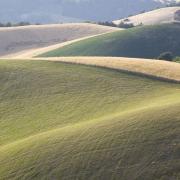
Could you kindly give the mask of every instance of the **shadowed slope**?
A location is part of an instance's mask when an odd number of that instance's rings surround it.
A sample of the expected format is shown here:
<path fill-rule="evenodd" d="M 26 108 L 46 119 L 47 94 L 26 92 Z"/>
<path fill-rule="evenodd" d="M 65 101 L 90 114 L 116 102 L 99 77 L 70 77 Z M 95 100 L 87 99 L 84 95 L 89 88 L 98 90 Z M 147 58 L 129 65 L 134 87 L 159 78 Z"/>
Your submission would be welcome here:
<path fill-rule="evenodd" d="M 89 65 L 96 66 L 119 70 L 135 74 L 139 74 L 145 76 L 149 76 L 153 78 L 153 76 L 156 80 L 157 78 L 162 79 L 169 81 L 180 82 L 180 64 L 178 63 L 159 60 L 147 59 L 134 58 L 114 57 L 54 57 L 55 58 L 51 57 L 47 58 L 43 58 L 43 62 L 44 60 L 51 61 L 64 62 L 71 63 Z M 33 58 L 30 60 L 42 60 L 42 58 Z"/>
<path fill-rule="evenodd" d="M 71 44 L 55 50 L 47 52 L 43 54 L 39 55 L 39 57 L 46 57 L 79 56 L 108 56 L 125 57 L 148 58 L 152 59 L 158 57 L 162 52 L 171 51 L 175 57 L 180 55 L 179 49 L 180 43 L 180 25 L 176 24 L 163 24 L 165 25 L 153 26 L 149 26 L 133 28 L 129 29 L 130 30 L 119 31 L 102 35 L 84 40 L 77 42 Z"/>

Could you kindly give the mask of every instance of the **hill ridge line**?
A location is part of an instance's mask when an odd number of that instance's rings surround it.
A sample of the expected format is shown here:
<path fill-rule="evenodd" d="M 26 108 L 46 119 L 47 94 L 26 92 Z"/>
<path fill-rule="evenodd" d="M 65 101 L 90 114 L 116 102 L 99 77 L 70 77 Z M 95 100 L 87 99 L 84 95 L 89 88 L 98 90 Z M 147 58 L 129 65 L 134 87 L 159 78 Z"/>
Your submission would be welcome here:
<path fill-rule="evenodd" d="M 70 45 L 77 42 L 84 40 L 85 40 L 96 37 L 103 35 L 110 34 L 113 32 L 121 31 L 125 29 L 115 28 L 110 30 L 106 32 L 104 32 L 98 33 L 94 35 L 88 35 L 84 37 L 77 38 L 72 40 L 70 40 L 63 42 L 57 43 L 53 45 L 50 45 L 43 47 L 36 48 L 30 49 L 25 50 L 13 53 L 8 54 L 6 55 L 0 56 L 0 58 L 14 58 L 12 59 L 17 58 L 32 58 L 46 52 L 51 51 L 56 49 L 61 48 L 65 46 Z"/>
<path fill-rule="evenodd" d="M 113 23 L 117 24 L 117 25 L 125 21 L 125 23 L 127 19 L 129 20 L 128 23 L 132 23 L 136 25 L 139 25 L 141 23 L 147 25 L 153 25 L 158 24 L 169 23 L 176 22 L 176 20 L 174 16 L 177 11 L 180 10 L 180 8 L 179 6 L 176 6 L 172 7 L 164 7 L 160 8 L 145 12 L 139 14 L 133 15 L 132 16 L 120 19 L 113 20 Z M 179 22 L 178 20 L 177 22 Z"/>
<path fill-rule="evenodd" d="M 142 76 L 149 78 L 158 80 L 163 81 L 175 83 L 179 84 L 180 82 L 180 78 L 176 79 L 174 79 L 172 78 L 159 75 L 160 76 L 153 74 L 152 74 L 145 72 L 137 71 L 132 69 L 128 69 L 121 67 L 117 67 L 119 66 L 115 67 L 110 65 L 106 65 L 101 62 L 97 64 L 92 62 L 87 62 L 89 63 L 83 62 L 75 62 L 75 60 L 73 61 L 67 61 L 63 59 L 65 58 L 59 60 L 55 60 L 55 61 L 58 61 L 67 63 L 78 64 L 91 66 L 95 66 L 105 68 L 116 70 L 118 70 L 122 72 L 135 75 Z M 51 61 L 51 59 L 53 58 L 51 58 L 46 59 Z M 40 57 L 39 60 L 42 60 Z M 135 58 L 131 58 L 132 60 Z M 52 60 L 53 61 L 54 61 L 54 59 Z M 101 61 L 103 60 L 98 60 Z M 162 62 L 164 61 L 159 61 Z M 72 58 L 74 58 L 73 56 Z M 112 58 L 111 56 L 110 58 Z M 128 57 L 127 59 L 129 59 Z M 176 64 L 178 64 L 177 62 Z M 107 58 L 108 60 L 108 57 Z"/>
<path fill-rule="evenodd" d="M 169 102 L 162 105 L 161 103 L 157 104 L 155 104 L 153 103 L 147 106 L 142 106 L 135 108 L 137 107 L 130 109 L 132 110 L 125 110 L 124 112 L 116 113 L 113 115 L 109 115 L 105 117 L 102 117 L 98 118 L 83 122 L 80 122 L 72 124 L 67 125 L 62 127 L 56 128 L 42 132 L 32 135 L 29 136 L 21 139 L 16 140 L 13 142 L 8 143 L 1 146 L 0 147 L 0 152 L 2 152 L 6 149 L 7 149 L 12 146 L 16 146 L 17 144 L 22 143 L 35 138 L 39 136 L 44 136 L 49 134 L 54 133 L 58 131 L 65 130 L 74 126 L 79 127 L 82 125 L 87 124 L 91 124 L 95 121 L 97 122 L 106 121 L 110 118 L 112 119 L 123 116 L 129 116 L 131 114 L 136 113 L 140 113 L 140 112 L 145 110 L 146 112 L 149 109 L 160 109 L 165 106 L 172 106 L 176 105 L 180 103 L 178 100 L 177 102 L 169 103 Z"/>
<path fill-rule="evenodd" d="M 0 58 L 0 60 L 10 60 L 8 61 L 15 60 L 19 60 L 32 61 L 30 60 L 50 61 L 68 63 L 86 65 L 112 69 L 122 71 L 122 72 L 129 73 L 150 78 L 174 83 L 180 83 L 180 64 L 178 63 L 160 60 L 156 60 L 136 58 L 116 57 L 55 57 L 49 58 L 51 57 L 47 58 L 25 58 L 27 59 L 19 58 L 13 58 L 9 59 L 5 58 Z"/>

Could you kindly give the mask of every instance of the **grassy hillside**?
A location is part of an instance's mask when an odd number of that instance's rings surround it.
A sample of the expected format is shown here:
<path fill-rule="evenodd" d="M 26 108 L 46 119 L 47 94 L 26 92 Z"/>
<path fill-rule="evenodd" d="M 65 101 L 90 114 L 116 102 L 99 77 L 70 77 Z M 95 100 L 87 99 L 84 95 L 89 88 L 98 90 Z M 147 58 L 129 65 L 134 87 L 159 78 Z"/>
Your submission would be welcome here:
<path fill-rule="evenodd" d="M 33 49 L 41 48 L 56 44 L 65 42 L 85 37 L 104 33 L 111 32 L 118 30 L 119 29 L 115 28 L 93 24 L 87 23 L 66 23 L 64 24 L 58 24 L 38 25 L 34 25 L 19 27 L 14 27 L 0 28 L 0 56 L 11 56 L 24 52 L 22 53 L 27 52 Z"/>
<path fill-rule="evenodd" d="M 180 178 L 180 161 L 179 157 L 180 141 L 180 137 L 179 133 L 180 127 L 180 85 L 133 75 L 115 70 L 56 62 L 30 61 L 0 61 L 0 68 L 0 145 L 0 179 L 93 179 L 159 179 Z"/>
<path fill-rule="evenodd" d="M 135 74 L 140 74 L 144 76 L 150 76 L 153 78 L 163 79 L 168 81 L 179 82 L 180 84 L 180 64 L 178 63 L 178 57 L 173 61 L 177 61 L 176 62 L 172 62 L 160 60 L 144 59 L 137 58 L 113 57 L 81 57 L 77 56 L 79 57 L 51 57 L 43 58 L 43 61 L 51 61 L 62 62 L 79 64 L 95 66 L 99 67 L 103 67 L 112 69 L 119 70 Z M 33 59 L 28 59 L 31 60 L 42 60 L 42 58 L 31 58 Z"/>
<path fill-rule="evenodd" d="M 180 45 L 180 25 L 174 24 L 166 24 L 162 25 L 152 26 L 138 27 L 134 28 L 123 31 L 114 32 L 109 34 L 103 35 L 85 40 L 80 41 L 49 52 L 43 54 L 38 56 L 46 57 L 63 56 L 113 56 L 128 57 L 151 58 L 155 58 L 159 56 L 163 52 L 170 51 L 176 56 L 180 55 L 179 47 Z"/>

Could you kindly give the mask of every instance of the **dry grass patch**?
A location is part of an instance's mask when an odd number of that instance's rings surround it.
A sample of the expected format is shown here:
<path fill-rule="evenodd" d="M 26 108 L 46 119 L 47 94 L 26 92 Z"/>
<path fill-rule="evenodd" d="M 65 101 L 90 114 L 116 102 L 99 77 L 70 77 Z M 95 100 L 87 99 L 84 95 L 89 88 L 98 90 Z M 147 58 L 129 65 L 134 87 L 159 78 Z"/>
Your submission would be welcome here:
<path fill-rule="evenodd" d="M 114 57 L 57 57 L 53 58 L 44 58 L 43 59 L 44 60 L 53 61 L 57 61 L 73 63 L 91 65 L 116 69 L 124 70 L 138 73 L 142 73 L 142 74 L 154 76 L 159 78 L 163 78 L 180 82 L 180 64 L 174 62 L 170 62 L 158 60 L 143 59 L 135 58 Z M 41 59 L 43 58 L 37 58 L 35 59 Z"/>
<path fill-rule="evenodd" d="M 136 25 L 140 24 L 141 23 L 145 25 L 152 25 L 164 23 L 171 23 L 175 21 L 176 13 L 179 9 L 180 11 L 180 7 L 166 7 L 168 8 L 163 8 L 144 13 L 129 17 L 129 22 L 127 23 L 131 23 L 130 22 Z M 122 19 L 120 20 L 115 20 L 114 22 L 115 24 L 119 24 L 125 20 L 126 19 Z"/>

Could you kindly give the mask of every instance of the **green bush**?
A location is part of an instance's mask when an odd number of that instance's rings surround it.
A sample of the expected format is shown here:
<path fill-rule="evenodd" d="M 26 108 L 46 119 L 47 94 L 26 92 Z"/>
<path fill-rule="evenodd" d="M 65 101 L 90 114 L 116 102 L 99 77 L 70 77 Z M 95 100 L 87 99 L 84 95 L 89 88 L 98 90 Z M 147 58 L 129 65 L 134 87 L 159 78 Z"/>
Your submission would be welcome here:
<path fill-rule="evenodd" d="M 158 58 L 160 60 L 174 61 L 173 60 L 173 56 L 171 52 L 164 52 L 160 54 Z"/>
<path fill-rule="evenodd" d="M 117 26 L 120 28 L 125 28 L 126 29 L 134 27 L 134 24 L 132 23 L 128 23 L 122 22 Z"/>
<path fill-rule="evenodd" d="M 99 22 L 96 24 L 107 26 L 113 27 L 117 27 L 117 25 L 112 22 L 104 21 L 106 22 Z"/>
<path fill-rule="evenodd" d="M 180 57 L 175 57 L 173 61 L 176 62 L 180 63 Z"/>

